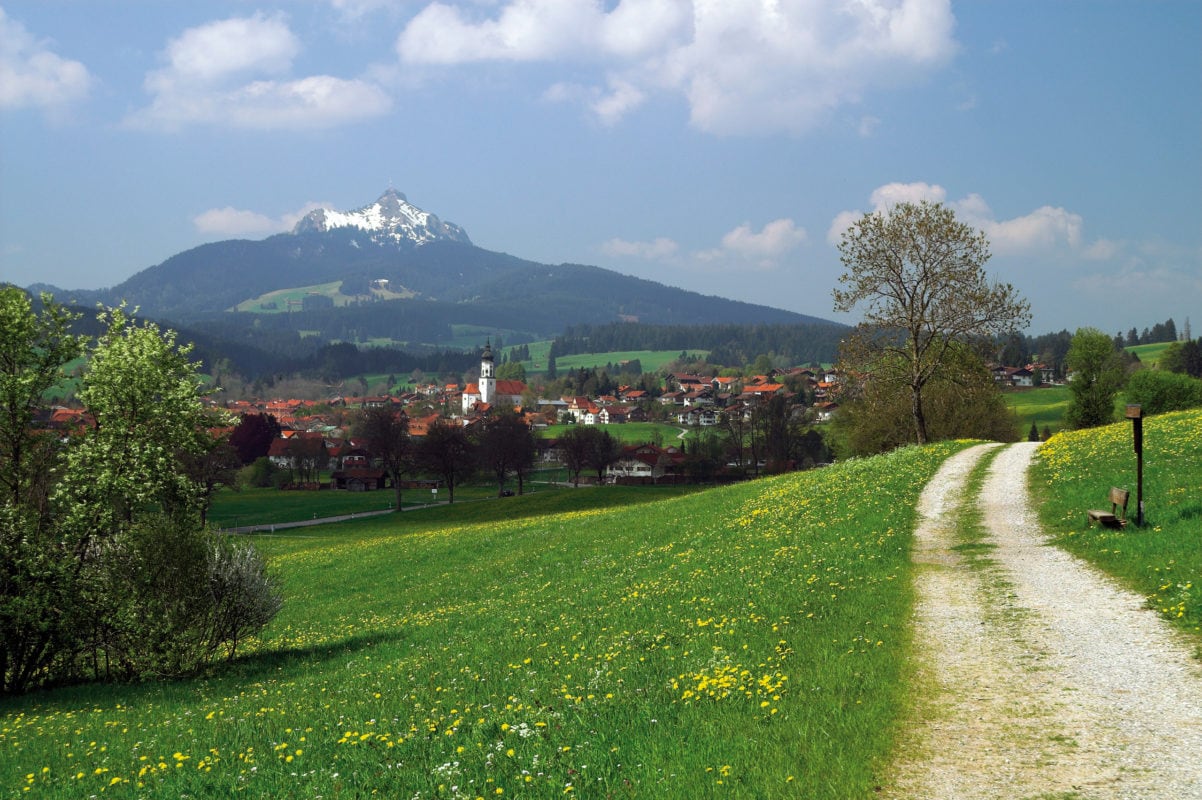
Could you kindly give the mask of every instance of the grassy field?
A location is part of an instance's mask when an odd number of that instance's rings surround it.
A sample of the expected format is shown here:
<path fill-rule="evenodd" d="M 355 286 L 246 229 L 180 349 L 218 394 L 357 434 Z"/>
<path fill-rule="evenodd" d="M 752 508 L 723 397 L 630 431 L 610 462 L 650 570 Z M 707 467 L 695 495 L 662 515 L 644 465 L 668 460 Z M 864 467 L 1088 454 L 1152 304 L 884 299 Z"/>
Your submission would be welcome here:
<path fill-rule="evenodd" d="M 1117 576 L 1135 591 L 1148 598 L 1148 605 L 1196 638 L 1202 656 L 1202 493 L 1202 409 L 1145 418 L 1144 423 L 1144 477 L 1145 527 L 1137 527 L 1133 522 L 1120 531 L 1087 524 L 1086 509 L 1109 508 L 1106 496 L 1111 485 L 1131 490 L 1129 516 L 1136 518 L 1137 464 L 1132 442 L 1132 422 L 1057 435 L 1043 445 L 1031 481 L 1042 501 L 1041 514 L 1045 527 L 1058 544 Z"/>
<path fill-rule="evenodd" d="M 624 444 L 641 444 L 659 442 L 664 446 L 673 444 L 680 445 L 680 434 L 684 429 L 680 426 L 651 422 L 633 422 L 623 424 L 602 426 L 602 429 Z M 552 425 L 540 430 L 538 435 L 543 438 L 556 438 L 576 426 L 563 424 L 564 425 Z"/>
<path fill-rule="evenodd" d="M 299 309 L 304 298 L 310 295 L 319 295 L 330 297 L 336 306 L 344 306 L 356 301 L 358 297 L 341 294 L 341 287 L 343 282 L 339 280 L 328 283 L 277 290 L 241 302 L 233 307 L 234 311 L 254 313 L 286 313 L 291 309 Z M 374 298 L 381 300 L 403 299 L 414 296 L 412 292 L 399 293 L 386 290 L 373 289 L 371 293 Z M 263 308 L 264 304 L 275 304 L 269 308 Z"/>
<path fill-rule="evenodd" d="M 226 669 L 189 681 L 73 688 L 0 701 L 0 794 L 35 797 L 449 797 L 870 797 L 905 702 L 911 591 L 909 546 L 917 494 L 943 459 L 963 445 L 948 443 L 684 496 L 647 486 L 590 488 L 436 508 L 256 539 L 283 580 L 286 607 L 252 649 Z"/>
<path fill-rule="evenodd" d="M 1161 355 L 1164 351 L 1169 346 L 1170 342 L 1148 344 L 1125 347 L 1127 351 L 1137 355 L 1145 366 L 1155 366 L 1158 362 Z"/>
<path fill-rule="evenodd" d="M 1070 389 L 1066 386 L 1053 386 L 1049 385 L 1026 390 L 1010 390 L 1003 393 L 1004 400 L 1014 412 L 1021 437 L 1025 439 L 1033 421 L 1041 433 L 1046 425 L 1054 434 L 1064 427 L 1064 417 L 1070 401 Z"/>
<path fill-rule="evenodd" d="M 237 492 L 225 489 L 216 493 L 207 520 L 218 529 L 284 523 L 392 509 L 395 497 L 391 489 L 366 492 L 356 492 L 325 490 L 317 491 L 283 491 L 272 488 L 245 488 Z M 567 481 L 566 470 L 560 468 L 534 471 L 524 486 L 524 494 L 553 491 Z M 448 501 L 447 491 L 443 488 L 435 495 L 429 489 L 405 489 L 402 494 L 402 505 L 405 509 Z M 456 486 L 455 502 L 492 498 L 497 494 L 496 483 L 483 480 L 469 485 Z M 511 480 L 507 485 L 516 490 L 516 481 Z"/>

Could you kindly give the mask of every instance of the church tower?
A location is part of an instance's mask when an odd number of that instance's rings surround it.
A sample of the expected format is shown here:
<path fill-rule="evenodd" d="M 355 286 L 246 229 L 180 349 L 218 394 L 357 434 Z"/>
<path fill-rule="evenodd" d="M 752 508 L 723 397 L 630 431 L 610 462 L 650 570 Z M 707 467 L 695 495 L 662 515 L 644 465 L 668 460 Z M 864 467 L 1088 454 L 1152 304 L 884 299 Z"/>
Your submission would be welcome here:
<path fill-rule="evenodd" d="M 494 361 L 489 338 L 481 356 L 481 361 L 479 385 L 480 402 L 490 404 L 496 401 L 496 382 L 494 366 Z"/>

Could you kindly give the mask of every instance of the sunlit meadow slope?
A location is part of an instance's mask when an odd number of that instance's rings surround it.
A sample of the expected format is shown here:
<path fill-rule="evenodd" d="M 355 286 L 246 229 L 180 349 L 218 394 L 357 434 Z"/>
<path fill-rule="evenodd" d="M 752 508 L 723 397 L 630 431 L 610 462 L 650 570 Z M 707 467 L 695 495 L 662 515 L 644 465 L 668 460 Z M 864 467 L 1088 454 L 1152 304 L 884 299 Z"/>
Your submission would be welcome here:
<path fill-rule="evenodd" d="M 1143 431 L 1145 527 L 1136 526 L 1137 460 L 1133 443 L 1133 423 L 1128 421 L 1099 428 L 1057 434 L 1042 446 L 1032 475 L 1037 496 L 1043 500 L 1041 511 L 1045 527 L 1059 544 L 1117 576 L 1148 599 L 1148 605 L 1202 643 L 1202 409 L 1144 418 Z M 1111 485 L 1130 490 L 1128 515 L 1133 521 L 1120 531 L 1088 524 L 1086 509 L 1110 509 L 1107 497 Z"/>
<path fill-rule="evenodd" d="M 902 707 L 911 591 L 909 550 L 916 496 L 942 460 L 964 444 L 945 444 L 669 499 L 631 489 L 605 487 L 458 505 L 259 540 L 285 584 L 286 607 L 251 653 L 207 679 L 123 687 L 78 687 L 0 703 L 0 795 L 32 797 L 402 797 L 770 797 L 843 798 L 870 796 Z"/>

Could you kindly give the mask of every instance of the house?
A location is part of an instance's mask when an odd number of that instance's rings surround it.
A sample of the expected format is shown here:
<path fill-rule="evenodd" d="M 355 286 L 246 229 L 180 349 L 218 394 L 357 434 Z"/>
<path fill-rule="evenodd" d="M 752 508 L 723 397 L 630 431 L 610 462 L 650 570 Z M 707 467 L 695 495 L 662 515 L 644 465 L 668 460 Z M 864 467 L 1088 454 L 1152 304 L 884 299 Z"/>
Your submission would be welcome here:
<path fill-rule="evenodd" d="M 366 468 L 352 468 L 335 471 L 331 475 L 331 488 L 350 491 L 368 491 L 384 489 L 388 487 L 387 473 L 383 470 Z"/>
<path fill-rule="evenodd" d="M 682 412 L 677 415 L 677 419 L 680 424 L 688 426 L 698 426 L 707 427 L 717 425 L 720 420 L 720 415 L 718 411 L 712 407 L 706 406 L 693 406 Z"/>
<path fill-rule="evenodd" d="M 606 470 L 609 481 L 654 482 L 667 475 L 674 474 L 682 459 L 682 455 L 677 448 L 662 448 L 650 444 L 624 447 L 619 458 Z"/>
<path fill-rule="evenodd" d="M 817 422 L 830 422 L 834 414 L 838 407 L 838 403 L 831 401 L 815 403 L 816 419 Z"/>

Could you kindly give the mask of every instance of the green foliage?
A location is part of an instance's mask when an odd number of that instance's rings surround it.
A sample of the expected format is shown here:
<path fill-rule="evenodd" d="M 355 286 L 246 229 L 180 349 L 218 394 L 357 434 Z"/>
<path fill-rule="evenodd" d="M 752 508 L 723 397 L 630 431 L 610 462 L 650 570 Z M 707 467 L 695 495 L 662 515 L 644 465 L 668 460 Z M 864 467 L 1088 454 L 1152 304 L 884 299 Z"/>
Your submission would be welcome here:
<path fill-rule="evenodd" d="M 1179 411 L 1202 406 L 1202 380 L 1177 373 L 1146 369 L 1136 371 L 1128 378 L 1125 390 L 1126 402 L 1141 405 L 1144 415 L 1157 414 L 1172 411 Z"/>
<path fill-rule="evenodd" d="M 58 455 L 55 437 L 34 432 L 34 417 L 43 406 L 43 397 L 49 389 L 64 378 L 64 366 L 81 354 L 84 337 L 70 335 L 69 326 L 77 317 L 51 301 L 50 296 L 42 295 L 42 313 L 35 315 L 31 300 L 26 293 L 12 286 L 0 286 L 0 499 L 4 504 L 43 507 L 46 494 L 45 477 L 51 470 Z"/>
<path fill-rule="evenodd" d="M 270 487 L 277 488 L 281 485 L 284 479 L 282 472 L 267 456 L 262 456 L 243 470 L 243 479 L 248 486 L 260 488 Z"/>
<path fill-rule="evenodd" d="M 950 350 L 939 377 L 926 385 L 923 394 L 928 437 L 933 441 L 968 438 L 1011 442 L 1019 438 L 1018 422 L 983 362 L 966 348 L 957 347 Z M 888 382 L 875 380 L 879 372 L 875 363 L 869 378 L 856 381 L 854 375 L 849 376 L 840 399 L 840 408 L 832 423 L 839 440 L 850 454 L 861 455 L 883 452 L 910 442 L 914 436 L 912 395 Z"/>
<path fill-rule="evenodd" d="M 8 449 L 0 470 L 19 491 L 0 500 L 0 669 L 6 694 L 69 680 L 186 674 L 267 621 L 263 614 L 273 606 L 264 572 L 256 573 L 254 554 L 234 554 L 219 563 L 202 521 L 208 498 L 217 486 L 231 482 L 238 461 L 234 449 L 206 434 L 206 426 L 224 423 L 205 413 L 196 365 L 188 360 L 189 346 L 177 346 L 174 333 L 136 322 L 121 307 L 100 312 L 102 330 L 90 352 L 79 395 L 87 423 L 65 436 L 43 436 L 36 418 L 44 386 L 84 344 L 65 332 L 70 317 L 47 299 L 38 316 L 20 296 L 0 289 L 5 318 L 0 325 L 0 361 L 4 366 L 4 437 Z M 219 583 L 223 588 L 220 601 L 213 593 Z"/>
<path fill-rule="evenodd" d="M 94 630 L 99 631 L 93 662 L 105 664 L 106 677 L 124 678 L 189 675 L 218 655 L 233 656 L 240 641 L 262 629 L 280 609 L 281 599 L 260 555 L 246 543 L 238 543 L 165 516 L 146 516 L 103 544 L 98 557 L 101 580 L 100 602 L 94 607 Z"/>
<path fill-rule="evenodd" d="M 1073 370 L 1072 379 L 1069 384 L 1071 399 L 1066 412 L 1066 424 L 1075 429 L 1093 427 L 1111 422 L 1114 418 L 1114 400 L 1123 385 L 1125 376 L 1122 358 L 1112 339 L 1097 328 L 1081 328 L 1074 335 L 1067 358 L 1069 367 Z"/>

